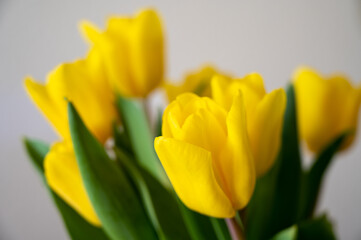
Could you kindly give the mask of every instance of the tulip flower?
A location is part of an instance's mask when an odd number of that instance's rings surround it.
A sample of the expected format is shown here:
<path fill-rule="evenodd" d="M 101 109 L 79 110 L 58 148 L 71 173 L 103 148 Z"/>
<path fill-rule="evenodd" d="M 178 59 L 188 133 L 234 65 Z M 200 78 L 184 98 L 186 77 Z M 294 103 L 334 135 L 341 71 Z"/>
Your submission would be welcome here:
<path fill-rule="evenodd" d="M 88 22 L 82 22 L 81 27 L 85 36 L 99 51 L 105 64 L 106 73 L 112 86 L 122 95 L 130 97 L 145 97 L 162 82 L 164 69 L 164 44 L 162 24 L 157 14 L 154 10 L 147 9 L 140 12 L 134 18 L 128 17 L 111 17 L 108 21 L 106 30 L 102 32 Z"/>
<path fill-rule="evenodd" d="M 211 97 L 211 89 L 210 85 L 212 77 L 216 75 L 222 75 L 228 78 L 226 74 L 221 73 L 216 69 L 211 66 L 207 65 L 196 72 L 192 72 L 185 76 L 185 80 L 180 84 L 176 84 L 166 83 L 164 87 L 169 101 L 170 102 L 176 99 L 177 96 L 183 93 L 188 92 L 192 92 L 200 96 Z"/>
<path fill-rule="evenodd" d="M 90 223 L 96 226 L 100 226 L 101 224 L 92 206 L 85 189 L 77 163 L 73 147 L 71 142 L 65 141 L 56 143 L 51 147 L 50 151 L 46 156 L 44 163 L 45 175 L 47 182 L 51 189 L 55 192 L 66 202 Z"/>
<path fill-rule="evenodd" d="M 258 73 L 253 73 L 246 76 L 242 79 L 236 79 L 230 80 L 220 76 L 214 77 L 212 81 L 212 98 L 221 106 L 227 110 L 231 108 L 234 96 L 241 90 L 244 98 L 247 120 L 247 130 L 254 159 L 257 176 L 261 176 L 267 172 L 273 164 L 277 156 L 280 147 L 283 119 L 286 103 L 286 95 L 284 89 L 277 89 L 267 94 L 265 90 L 262 77 Z"/>
<path fill-rule="evenodd" d="M 29 77 L 25 81 L 25 86 L 29 95 L 45 116 L 64 140 L 64 143 L 56 143 L 47 155 L 44 162 L 45 174 L 49 186 L 67 203 L 92 224 L 99 225 L 100 223 L 96 216 L 83 186 L 80 173 L 76 161 L 75 154 L 71 145 L 71 140 L 67 114 L 67 99 L 71 101 L 77 108 L 83 120 L 87 126 L 100 142 L 104 143 L 112 135 L 112 124 L 117 118 L 117 114 L 114 105 L 114 98 L 113 93 L 104 75 L 104 70 L 99 57 L 97 51 L 91 51 L 86 59 L 79 60 L 73 63 L 62 64 L 49 74 L 47 81 L 45 85 L 36 82 Z"/>
<path fill-rule="evenodd" d="M 299 126 L 301 138 L 304 139 L 308 147 L 312 152 L 319 153 L 338 136 L 348 131 L 355 133 L 357 127 L 358 115 L 361 99 L 361 87 L 353 87 L 345 76 L 338 74 L 332 75 L 328 77 L 324 77 L 315 71 L 309 68 L 299 68 L 294 75 L 294 81 L 297 104 Z M 345 149 L 350 146 L 353 141 L 355 134 L 351 134 L 345 141 L 341 148 Z"/>
<path fill-rule="evenodd" d="M 30 76 L 25 79 L 25 87 L 30 97 L 52 125 L 60 136 L 64 139 L 70 140 L 70 133 L 67 114 L 67 100 L 72 101 L 78 110 L 82 118 L 89 129 L 103 144 L 112 133 L 112 122 L 117 119 L 117 113 L 114 104 L 114 95 L 106 79 L 100 57 L 96 51 L 92 50 L 86 59 L 79 60 L 72 63 L 68 63 L 62 64 L 49 74 L 45 85 L 34 81 Z"/>
<path fill-rule="evenodd" d="M 249 201 L 253 192 L 255 184 L 255 172 L 253 158 L 249 144 L 246 126 L 246 114 L 242 94 L 237 94 L 229 111 L 225 110 L 208 97 L 200 97 L 192 93 L 183 93 L 164 110 L 162 130 L 164 135 L 155 139 L 155 149 L 162 164 L 176 192 L 185 205 L 191 209 L 200 213 L 214 217 L 225 218 L 233 217 L 236 211 L 245 207 Z"/>

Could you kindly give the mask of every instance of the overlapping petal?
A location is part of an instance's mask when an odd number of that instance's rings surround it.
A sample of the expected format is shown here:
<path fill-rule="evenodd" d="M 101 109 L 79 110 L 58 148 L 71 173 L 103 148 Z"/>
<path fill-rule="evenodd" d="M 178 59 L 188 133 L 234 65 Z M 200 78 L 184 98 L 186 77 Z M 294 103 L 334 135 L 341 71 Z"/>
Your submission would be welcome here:
<path fill-rule="evenodd" d="M 221 76 L 215 76 L 212 80 L 212 98 L 221 106 L 227 110 L 231 108 L 236 95 L 241 91 L 243 98 L 247 121 L 247 130 L 254 159 L 257 176 L 261 176 L 267 172 L 273 164 L 278 153 L 281 139 L 281 133 L 286 102 L 285 93 L 283 89 L 279 89 L 267 94 L 265 90 L 262 77 L 257 73 L 251 73 L 240 79 L 227 79 Z"/>
<path fill-rule="evenodd" d="M 245 207 L 253 193 L 255 181 L 255 174 L 253 158 L 248 137 L 244 102 L 241 94 L 236 98 L 229 113 L 207 97 L 200 97 L 192 93 L 185 93 L 178 96 L 166 109 L 163 116 L 163 136 L 155 141 L 155 149 L 177 193 L 185 204 L 194 210 L 215 217 L 233 217 L 236 211 Z M 203 197 L 191 193 L 195 191 L 204 191 L 199 189 L 207 188 Z M 198 181 L 205 181 L 201 184 L 210 186 L 201 186 Z M 208 203 L 208 197 L 212 197 L 212 202 Z M 184 173 L 190 169 L 192 174 Z M 223 203 L 225 197 L 227 203 Z"/>

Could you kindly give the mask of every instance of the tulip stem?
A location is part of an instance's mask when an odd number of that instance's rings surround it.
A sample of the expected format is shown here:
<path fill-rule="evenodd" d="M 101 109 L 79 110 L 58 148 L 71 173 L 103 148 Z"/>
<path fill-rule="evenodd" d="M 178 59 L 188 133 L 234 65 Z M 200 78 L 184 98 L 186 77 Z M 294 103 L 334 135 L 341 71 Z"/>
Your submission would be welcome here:
<path fill-rule="evenodd" d="M 227 226 L 229 230 L 229 232 L 232 238 L 232 240 L 245 240 L 244 232 L 243 231 L 240 226 L 237 222 L 235 218 L 227 218 L 226 220 Z"/>
<path fill-rule="evenodd" d="M 151 109 L 150 102 L 148 98 L 144 98 L 146 99 L 142 99 L 142 104 L 143 110 L 147 118 L 150 129 L 151 127 Z"/>

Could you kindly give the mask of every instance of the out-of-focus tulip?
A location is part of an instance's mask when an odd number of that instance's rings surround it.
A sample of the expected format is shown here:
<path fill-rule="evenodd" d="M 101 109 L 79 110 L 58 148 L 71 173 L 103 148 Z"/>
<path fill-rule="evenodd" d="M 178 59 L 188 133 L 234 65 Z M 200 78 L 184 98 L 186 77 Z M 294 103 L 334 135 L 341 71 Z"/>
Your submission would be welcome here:
<path fill-rule="evenodd" d="M 86 193 L 76 161 L 75 154 L 72 146 L 67 114 L 67 100 L 72 101 L 78 110 L 83 120 L 89 129 L 97 138 L 100 142 L 104 143 L 112 134 L 112 123 L 118 118 L 114 104 L 114 95 L 106 79 L 102 65 L 97 51 L 91 51 L 86 59 L 80 60 L 73 63 L 62 64 L 49 74 L 46 85 L 37 83 L 29 77 L 25 79 L 25 86 L 28 93 L 32 99 L 45 116 L 64 140 L 64 142 L 55 144 L 47 155 L 44 162 L 45 176 L 50 187 L 66 202 L 88 221 L 95 225 L 100 225 Z"/>
<path fill-rule="evenodd" d="M 45 176 L 50 187 L 55 192 L 82 216 L 89 222 L 99 227 L 101 224 L 91 204 L 86 192 L 77 163 L 71 141 L 69 142 L 65 141 L 56 143 L 52 146 L 49 153 L 47 154 L 44 162 Z"/>
<path fill-rule="evenodd" d="M 185 78 L 185 80 L 180 84 L 176 84 L 166 83 L 164 87 L 165 87 L 166 93 L 168 97 L 169 102 L 175 100 L 177 96 L 183 93 L 187 92 L 191 92 L 203 97 L 211 97 L 211 86 L 210 88 L 211 79 L 216 75 L 221 75 L 228 78 L 227 75 L 220 72 L 212 66 L 206 65 L 198 71 L 189 73 Z"/>
<path fill-rule="evenodd" d="M 356 132 L 358 117 L 361 99 L 361 88 L 353 87 L 345 76 L 338 74 L 332 75 L 328 77 L 324 77 L 315 71 L 309 68 L 299 68 L 294 75 L 294 81 L 297 104 L 298 116 L 298 120 L 301 138 L 305 140 L 309 149 L 317 154 L 321 151 L 337 137 L 347 131 Z M 345 141 L 342 147 L 343 150 L 352 144 L 355 134 L 351 134 Z"/>
<path fill-rule="evenodd" d="M 236 79 L 230 80 L 221 76 L 214 77 L 212 81 L 212 97 L 218 104 L 227 110 L 232 106 L 233 99 L 240 90 L 244 97 L 247 120 L 247 130 L 254 159 L 257 176 L 260 176 L 267 172 L 274 162 L 277 156 L 280 146 L 284 112 L 286 105 L 286 95 L 284 89 L 278 89 L 266 94 L 262 77 L 256 73 L 252 73 L 241 79 Z"/>
<path fill-rule="evenodd" d="M 246 114 L 242 94 L 237 94 L 228 112 L 207 97 L 200 97 L 191 93 L 184 93 L 176 98 L 166 109 L 163 116 L 163 123 L 162 127 L 163 135 L 155 139 L 155 149 L 166 172 L 176 192 L 185 205 L 196 211 L 210 216 L 224 218 L 234 217 L 236 211 L 245 207 L 249 201 L 253 193 L 255 182 L 255 173 L 254 164 L 246 128 Z"/>
<path fill-rule="evenodd" d="M 67 100 L 72 101 L 78 110 L 83 120 L 92 133 L 98 138 L 98 140 L 104 143 L 109 136 L 111 136 L 112 130 L 112 122 L 117 119 L 117 113 L 114 104 L 114 95 L 104 75 L 104 70 L 97 52 L 92 50 L 86 59 L 79 60 L 75 62 L 62 64 L 48 75 L 46 84 L 41 84 L 36 82 L 28 76 L 25 80 L 25 87 L 30 97 L 60 135 L 64 139 L 70 140 L 70 133 L 67 115 Z"/>
<path fill-rule="evenodd" d="M 107 75 L 112 86 L 121 94 L 125 96 L 136 97 L 145 97 L 162 82 L 164 70 L 164 41 L 162 23 L 157 13 L 154 10 L 148 9 L 140 12 L 134 17 L 111 17 L 108 21 L 106 29 L 102 32 L 88 22 L 84 22 L 80 25 L 86 37 L 95 47 L 100 52 L 105 65 Z"/>

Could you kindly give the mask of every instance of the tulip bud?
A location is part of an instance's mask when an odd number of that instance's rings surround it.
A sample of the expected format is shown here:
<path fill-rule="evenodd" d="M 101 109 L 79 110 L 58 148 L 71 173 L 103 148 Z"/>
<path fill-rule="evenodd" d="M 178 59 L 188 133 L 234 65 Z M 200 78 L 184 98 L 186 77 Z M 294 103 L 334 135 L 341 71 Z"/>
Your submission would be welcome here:
<path fill-rule="evenodd" d="M 103 143 L 112 135 L 112 122 L 117 119 L 117 113 L 114 104 L 114 95 L 104 75 L 104 70 L 99 57 L 96 51 L 91 51 L 86 59 L 79 60 L 72 63 L 68 63 L 62 64 L 49 74 L 45 85 L 37 83 L 29 77 L 25 79 L 25 87 L 29 95 L 38 107 L 63 139 L 70 140 L 70 133 L 67 114 L 67 100 L 72 101 L 78 110 L 85 123 L 92 133 Z"/>
<path fill-rule="evenodd" d="M 86 37 L 100 53 L 103 59 L 107 76 L 112 86 L 122 95 L 132 97 L 145 97 L 162 82 L 164 70 L 164 41 L 162 24 L 157 13 L 153 10 L 148 9 L 141 11 L 135 18 L 125 17 L 112 17 L 108 20 L 108 24 L 105 31 L 101 32 L 95 27 L 89 23 L 85 22 L 81 24 L 82 29 Z"/>
<path fill-rule="evenodd" d="M 357 127 L 358 115 L 361 99 L 361 87 L 357 88 L 353 87 L 345 76 L 336 74 L 329 77 L 324 77 L 312 69 L 306 68 L 299 68 L 294 75 L 294 81 L 297 105 L 300 134 L 301 138 L 305 140 L 309 149 L 313 152 L 319 153 L 336 138 L 347 131 L 354 132 L 345 141 L 341 149 L 345 149 L 350 146 L 353 141 Z"/>
<path fill-rule="evenodd" d="M 200 97 L 191 93 L 186 93 L 177 97 L 175 101 L 169 104 L 164 113 L 162 126 L 163 136 L 155 139 L 155 149 L 164 168 L 176 192 L 185 205 L 196 211 L 213 217 L 226 218 L 233 217 L 237 210 L 244 208 L 251 198 L 255 184 L 255 173 L 254 164 L 246 128 L 246 114 L 242 94 L 237 94 L 228 112 L 207 97 Z"/>

